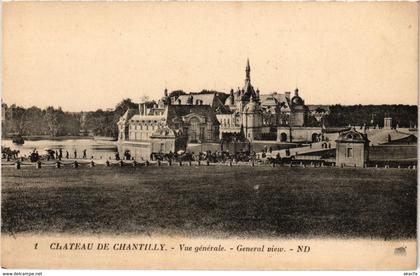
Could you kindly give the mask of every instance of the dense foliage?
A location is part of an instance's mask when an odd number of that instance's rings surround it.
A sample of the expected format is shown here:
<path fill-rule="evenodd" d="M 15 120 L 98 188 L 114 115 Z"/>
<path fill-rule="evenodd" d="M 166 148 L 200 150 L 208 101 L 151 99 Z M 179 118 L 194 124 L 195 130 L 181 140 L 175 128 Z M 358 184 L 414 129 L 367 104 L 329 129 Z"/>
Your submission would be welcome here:
<path fill-rule="evenodd" d="M 131 99 L 124 99 L 112 110 L 105 111 L 101 109 L 91 112 L 64 112 L 60 107 L 56 109 L 50 106 L 45 109 L 41 109 L 37 107 L 31 107 L 26 109 L 22 107 L 14 105 L 8 106 L 4 103 L 2 106 L 5 118 L 2 122 L 2 133 L 3 137 L 15 134 L 27 136 L 48 136 L 52 137 L 61 136 L 74 136 L 82 134 L 86 135 L 89 134 L 113 137 L 117 136 L 117 123 L 120 117 L 125 113 L 128 108 L 138 108 L 138 105 L 132 102 Z"/>
<path fill-rule="evenodd" d="M 15 105 L 9 107 L 5 104 L 2 105 L 3 111 L 4 121 L 2 121 L 2 132 L 3 136 L 10 134 L 32 135 L 47 136 L 75 135 L 79 135 L 80 125 L 80 113 L 64 112 L 60 107 L 56 109 L 54 107 L 50 106 L 44 109 L 39 108 L 34 106 L 26 109 Z"/>
<path fill-rule="evenodd" d="M 384 123 L 384 117 L 388 117 L 392 118 L 393 128 L 398 124 L 399 127 L 412 127 L 417 124 L 417 119 L 418 107 L 413 105 L 358 105 L 348 106 L 334 105 L 330 107 L 330 114 L 324 117 L 324 122 L 326 126 L 341 126 L 354 125 L 359 126 L 364 124 L 382 127 Z"/>

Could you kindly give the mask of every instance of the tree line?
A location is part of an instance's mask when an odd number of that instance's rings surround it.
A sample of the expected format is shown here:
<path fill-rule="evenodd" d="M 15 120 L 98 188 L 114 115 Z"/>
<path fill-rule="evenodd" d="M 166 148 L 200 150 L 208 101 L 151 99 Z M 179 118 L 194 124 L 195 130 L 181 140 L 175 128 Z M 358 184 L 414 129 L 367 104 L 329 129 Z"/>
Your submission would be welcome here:
<path fill-rule="evenodd" d="M 417 126 L 418 115 L 418 107 L 414 105 L 355 105 L 349 106 L 333 105 L 329 107 L 329 114 L 323 117 L 325 126 L 337 127 L 350 125 L 355 126 L 361 126 L 365 125 L 370 126 L 375 126 L 384 127 L 384 118 L 388 117 L 392 118 L 392 128 L 397 126 L 407 128 Z"/>
<path fill-rule="evenodd" d="M 99 109 L 95 111 L 87 112 L 65 112 L 60 107 L 56 108 L 49 106 L 43 109 L 35 106 L 26 108 L 13 104 L 9 106 L 2 102 L 2 137 L 7 137 L 15 135 L 30 136 L 46 136 L 50 137 L 65 136 L 93 135 L 113 137 L 117 137 L 118 132 L 117 123 L 119 119 L 125 112 L 129 108 L 138 108 L 138 105 L 132 102 L 131 99 L 123 99 L 113 110 L 105 110 Z"/>
<path fill-rule="evenodd" d="M 10 106 L 3 103 L 2 106 L 2 136 L 4 137 L 17 134 L 21 135 L 42 136 L 52 136 L 50 137 L 69 135 L 79 135 L 80 125 L 80 114 L 78 113 L 65 112 L 60 108 L 55 108 L 51 106 L 44 109 L 39 108 L 34 106 L 29 108 L 23 108 L 14 104 Z"/>

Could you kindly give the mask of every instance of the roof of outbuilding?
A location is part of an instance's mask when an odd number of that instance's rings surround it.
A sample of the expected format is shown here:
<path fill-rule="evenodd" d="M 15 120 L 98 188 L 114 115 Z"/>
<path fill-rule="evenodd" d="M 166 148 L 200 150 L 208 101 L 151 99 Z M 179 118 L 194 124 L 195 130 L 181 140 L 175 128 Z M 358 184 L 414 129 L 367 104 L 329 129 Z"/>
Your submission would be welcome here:
<path fill-rule="evenodd" d="M 369 142 L 368 138 L 367 140 L 367 135 L 359 132 L 354 129 L 350 129 L 350 130 L 340 133 L 338 139 L 335 141 L 339 142 L 343 142 L 362 143 Z"/>
<path fill-rule="evenodd" d="M 372 142 L 373 145 L 385 144 L 394 141 L 394 142 L 400 140 L 408 138 L 410 136 L 412 136 L 417 137 L 412 133 L 408 133 L 393 129 L 380 129 L 369 136 L 369 138 Z"/>

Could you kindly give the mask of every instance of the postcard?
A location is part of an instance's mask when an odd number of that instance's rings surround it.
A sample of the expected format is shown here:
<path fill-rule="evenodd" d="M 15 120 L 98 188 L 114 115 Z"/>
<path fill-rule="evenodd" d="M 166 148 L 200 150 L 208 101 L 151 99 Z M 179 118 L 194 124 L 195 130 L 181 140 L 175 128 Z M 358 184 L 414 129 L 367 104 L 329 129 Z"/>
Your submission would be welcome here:
<path fill-rule="evenodd" d="M 4 269 L 100 269 L 291 270 L 415 270 L 417 254 L 418 20 L 418 2 L 7 2 L 2 5 L 3 16 L 1 210 L 1 264 Z"/>

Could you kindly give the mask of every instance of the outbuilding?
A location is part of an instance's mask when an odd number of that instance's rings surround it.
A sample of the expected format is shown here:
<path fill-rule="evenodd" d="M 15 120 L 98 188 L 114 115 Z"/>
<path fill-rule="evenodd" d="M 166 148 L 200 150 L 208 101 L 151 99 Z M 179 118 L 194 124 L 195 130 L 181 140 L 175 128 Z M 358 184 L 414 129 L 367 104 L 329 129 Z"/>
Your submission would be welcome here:
<path fill-rule="evenodd" d="M 336 164 L 341 167 L 345 166 L 358 167 L 364 167 L 368 161 L 369 155 L 369 141 L 366 134 L 358 132 L 354 129 L 350 129 L 350 130 L 340 133 L 338 138 L 336 141 Z"/>

